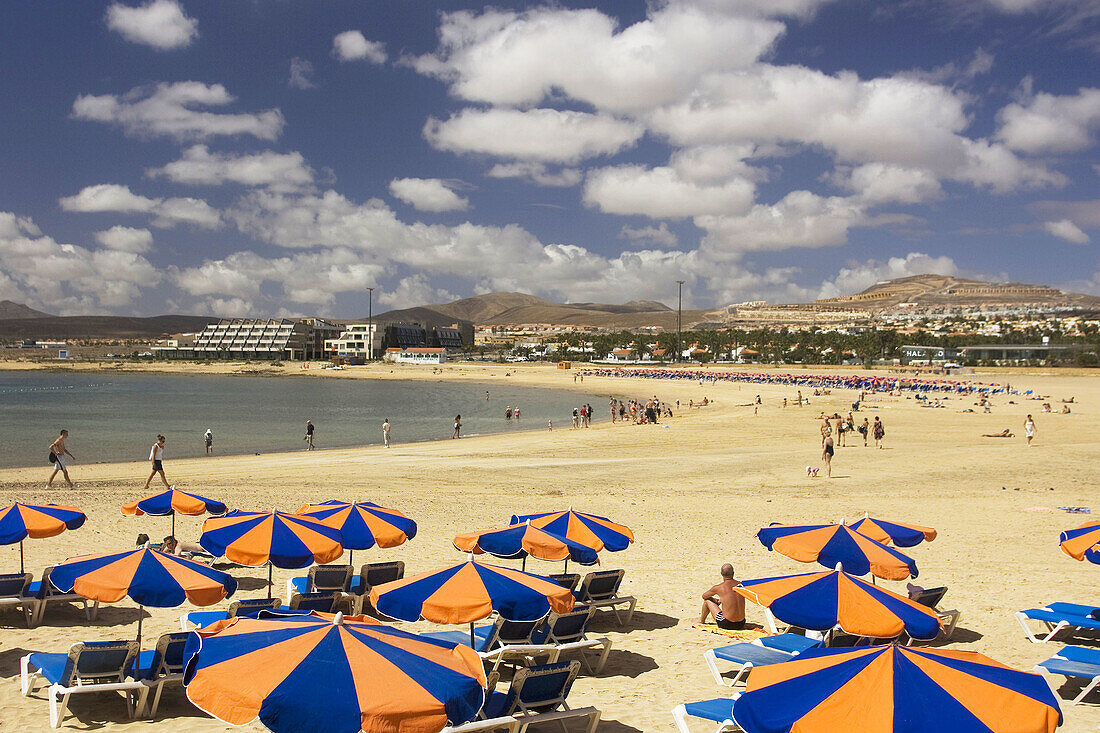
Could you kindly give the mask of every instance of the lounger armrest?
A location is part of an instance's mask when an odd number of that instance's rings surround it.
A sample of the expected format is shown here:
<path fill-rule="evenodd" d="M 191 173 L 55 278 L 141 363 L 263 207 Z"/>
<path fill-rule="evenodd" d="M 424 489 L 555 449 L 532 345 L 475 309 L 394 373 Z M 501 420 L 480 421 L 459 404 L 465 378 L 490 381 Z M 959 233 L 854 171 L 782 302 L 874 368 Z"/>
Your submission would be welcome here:
<path fill-rule="evenodd" d="M 442 729 L 441 733 L 473 733 L 476 731 L 490 731 L 505 728 L 511 733 L 519 729 L 520 723 L 516 718 L 509 716 L 503 716 L 490 719 L 475 721 L 458 726 L 449 726 Z"/>

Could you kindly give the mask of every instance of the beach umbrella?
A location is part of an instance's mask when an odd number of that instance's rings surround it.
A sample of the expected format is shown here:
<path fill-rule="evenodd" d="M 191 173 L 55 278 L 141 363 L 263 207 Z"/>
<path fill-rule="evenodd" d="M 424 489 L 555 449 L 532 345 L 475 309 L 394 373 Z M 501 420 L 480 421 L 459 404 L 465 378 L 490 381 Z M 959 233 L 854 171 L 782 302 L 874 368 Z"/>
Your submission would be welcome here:
<path fill-rule="evenodd" d="M 77 529 L 85 523 L 86 519 L 84 512 L 75 507 L 56 505 L 31 505 L 18 502 L 0 511 L 0 546 L 18 542 L 20 546 L 20 572 L 24 573 L 24 562 L 23 541 L 27 538 L 38 539 L 56 536 L 67 529 Z"/>
<path fill-rule="evenodd" d="M 172 535 L 175 536 L 175 513 L 196 516 L 206 513 L 214 515 L 224 515 L 228 509 L 224 503 L 211 499 L 172 488 L 172 489 L 121 505 L 121 513 L 126 516 L 152 515 L 157 516 L 172 515 Z"/>
<path fill-rule="evenodd" d="M 773 616 L 789 624 L 808 629 L 827 631 L 837 626 L 850 635 L 885 639 L 893 638 L 904 632 L 914 639 L 929 640 L 936 638 L 943 626 L 933 610 L 909 599 L 844 572 L 837 570 L 797 575 L 744 581 L 733 590 L 747 599 L 769 609 Z"/>
<path fill-rule="evenodd" d="M 1040 675 L 1013 669 L 981 654 L 967 651 L 909 648 L 893 644 L 858 648 L 810 649 L 787 662 L 753 668 L 745 691 L 733 705 L 733 719 L 747 733 L 792 733 L 797 731 L 883 733 L 924 733 L 928 731 L 950 731 L 954 733 L 1052 733 L 1063 720 L 1056 697 Z"/>
<path fill-rule="evenodd" d="M 1080 527 L 1062 532 L 1060 536 L 1060 548 L 1068 555 L 1078 560 L 1088 560 L 1093 563 L 1100 564 L 1100 521 L 1085 523 Z"/>
<path fill-rule="evenodd" d="M 633 532 L 627 527 L 613 522 L 607 518 L 585 513 L 575 512 L 570 506 L 569 510 L 527 515 L 512 515 L 509 525 L 522 524 L 529 521 L 534 526 L 576 543 L 590 547 L 596 550 L 620 551 L 626 549 L 634 540 Z"/>
<path fill-rule="evenodd" d="M 198 562 L 146 548 L 74 557 L 55 567 L 50 574 L 50 581 L 62 593 L 76 593 L 86 598 L 105 603 L 114 603 L 128 596 L 141 607 L 175 608 L 187 600 L 198 606 L 214 605 L 231 596 L 237 590 L 237 581 L 228 574 Z M 140 643 L 142 617 L 139 613 L 137 638 Z"/>
<path fill-rule="evenodd" d="M 368 549 L 376 545 L 381 548 L 395 547 L 415 537 L 417 530 L 416 522 L 408 518 L 399 511 L 383 507 L 372 502 L 345 502 L 337 500 L 330 500 L 317 504 L 308 504 L 297 510 L 299 515 L 311 517 L 340 531 L 344 548 L 351 551 Z"/>
<path fill-rule="evenodd" d="M 316 613 L 298 616 L 280 616 L 265 612 L 257 619 L 239 617 L 219 622 L 191 634 L 186 644 L 184 682 L 188 699 L 201 710 L 231 725 L 243 726 L 256 718 L 273 733 L 308 731 L 315 733 L 415 733 L 433 731 L 473 720 L 483 704 L 486 680 L 480 658 L 470 647 L 411 634 L 363 616 L 352 617 Z"/>
<path fill-rule="evenodd" d="M 371 589 L 370 601 L 379 612 L 391 618 L 412 622 L 423 619 L 443 624 L 469 623 L 473 643 L 473 622 L 486 618 L 495 610 L 508 621 L 535 621 L 545 616 L 551 611 L 562 613 L 572 610 L 575 600 L 572 592 L 548 578 L 504 567 L 476 563 L 471 556 L 468 562 L 382 584 Z"/>
<path fill-rule="evenodd" d="M 583 565 L 593 565 L 599 562 L 597 550 L 535 527 L 529 521 L 500 529 L 479 531 L 457 535 L 453 541 L 455 548 L 464 552 L 476 554 L 486 553 L 505 559 L 523 558 L 524 566 L 528 555 L 541 559 L 554 561 L 571 560 Z"/>
<path fill-rule="evenodd" d="M 262 512 L 234 510 L 220 517 L 209 518 L 203 522 L 199 545 L 216 557 L 224 556 L 229 560 L 245 566 L 256 567 L 268 564 L 270 587 L 272 566 L 288 569 L 302 569 L 314 563 L 321 564 L 329 563 L 339 558 L 343 551 L 340 532 L 311 517 L 274 511 Z"/>
<path fill-rule="evenodd" d="M 764 546 L 800 562 L 816 562 L 831 568 L 840 563 L 846 571 L 861 576 L 870 573 L 880 578 L 892 580 L 899 580 L 918 577 L 918 570 L 914 560 L 896 550 L 863 535 L 844 525 L 782 525 L 774 524 L 758 531 L 757 537 Z"/>
<path fill-rule="evenodd" d="M 898 547 L 912 547 L 924 541 L 932 542 L 937 536 L 937 530 L 921 526 L 869 518 L 866 514 L 865 517 L 849 525 L 853 530 L 882 544 L 892 544 Z"/>

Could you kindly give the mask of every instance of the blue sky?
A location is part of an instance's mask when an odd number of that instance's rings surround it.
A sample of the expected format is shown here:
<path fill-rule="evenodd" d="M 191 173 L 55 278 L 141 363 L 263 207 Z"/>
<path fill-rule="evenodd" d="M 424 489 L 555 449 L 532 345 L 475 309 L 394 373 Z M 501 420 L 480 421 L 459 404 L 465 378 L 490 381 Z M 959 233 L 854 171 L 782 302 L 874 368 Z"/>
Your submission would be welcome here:
<path fill-rule="evenodd" d="M 1100 294 L 1100 74 L 1100 0 L 757 0 L 469 5 L 464 3 L 150 0 L 106 3 L 6 2 L 0 10 L 0 297 L 58 313 L 362 316 L 366 312 L 366 286 L 374 286 L 375 312 L 498 290 L 521 290 L 560 301 L 676 300 L 676 280 L 685 280 L 685 304 L 701 308 L 754 299 L 791 302 L 856 292 L 881 279 L 930 272 L 1038 282 Z"/>

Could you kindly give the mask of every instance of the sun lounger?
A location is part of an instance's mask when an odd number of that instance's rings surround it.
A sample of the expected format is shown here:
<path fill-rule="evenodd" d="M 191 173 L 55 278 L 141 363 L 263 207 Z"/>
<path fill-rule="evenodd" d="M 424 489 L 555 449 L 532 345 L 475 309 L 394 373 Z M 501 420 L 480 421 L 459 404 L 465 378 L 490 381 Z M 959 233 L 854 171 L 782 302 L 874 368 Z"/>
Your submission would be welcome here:
<path fill-rule="evenodd" d="M 704 651 L 703 657 L 717 685 L 734 687 L 753 667 L 767 665 L 789 661 L 793 658 L 793 654 L 753 643 L 743 642 Z M 731 681 L 727 682 L 722 676 L 717 665 L 718 660 L 730 662 L 738 666 Z"/>
<path fill-rule="evenodd" d="M 547 722 L 562 721 L 572 718 L 588 718 L 586 733 L 594 733 L 602 714 L 594 707 L 571 709 L 565 700 L 580 670 L 580 662 L 570 661 L 522 668 L 517 670 L 506 693 L 492 691 L 483 707 L 482 714 L 485 719 L 512 717 L 519 721 L 518 733 L 524 733 L 530 725 Z"/>
<path fill-rule="evenodd" d="M 180 617 L 182 631 L 189 631 L 205 627 L 218 621 L 224 620 L 238 616 L 254 616 L 262 610 L 275 610 L 280 608 L 282 603 L 280 598 L 257 598 L 255 599 L 243 599 L 232 602 L 227 611 L 209 611 L 191 612 Z"/>
<path fill-rule="evenodd" d="M 520 658 L 527 662 L 532 662 L 543 657 L 548 661 L 556 661 L 556 649 L 534 642 L 533 637 L 543 624 L 543 620 L 527 621 L 509 621 L 498 617 L 494 623 L 474 628 L 474 649 L 484 661 L 493 663 L 492 672 L 496 672 L 502 663 L 510 659 Z M 470 644 L 470 634 L 462 629 L 442 632 L 428 632 L 420 635 L 433 639 L 468 645 Z"/>
<path fill-rule="evenodd" d="M 404 578 L 405 564 L 402 560 L 364 564 L 358 575 L 353 575 L 351 579 L 348 592 L 353 596 L 352 612 L 357 615 L 365 612 L 373 612 L 369 599 L 370 590 L 375 586 Z"/>
<path fill-rule="evenodd" d="M 28 627 L 33 627 L 36 623 L 39 611 L 39 600 L 31 593 L 30 588 L 33 578 L 31 573 L 17 573 L 0 575 L 0 607 L 16 607 L 22 610 Z"/>
<path fill-rule="evenodd" d="M 533 640 L 536 645 L 544 645 L 546 649 L 552 653 L 551 662 L 557 662 L 562 655 L 575 651 L 581 652 L 581 660 L 591 673 L 598 674 L 602 671 L 608 657 L 612 644 L 609 638 L 587 639 L 587 627 L 595 612 L 595 608 L 575 606 L 573 610 L 564 614 L 553 613 L 549 615 L 542 628 L 535 632 Z M 599 650 L 599 657 L 594 667 L 583 653 L 589 649 Z"/>
<path fill-rule="evenodd" d="M 91 607 L 88 599 L 76 593 L 61 593 L 50 581 L 50 576 L 53 570 L 52 566 L 44 569 L 41 580 L 32 582 L 28 591 L 35 596 L 38 601 L 36 625 L 42 622 L 48 604 L 65 603 L 78 603 L 82 604 L 86 619 L 92 621 L 96 620 L 100 601 L 94 601 Z"/>
<path fill-rule="evenodd" d="M 623 621 L 619 614 L 618 605 L 628 605 L 626 616 L 626 624 L 631 621 L 638 600 L 632 596 L 619 596 L 618 591 L 626 571 L 621 570 L 597 571 L 586 575 L 579 590 L 574 592 L 577 602 L 597 608 L 609 607 L 615 615 L 617 622 L 622 625 Z"/>
<path fill-rule="evenodd" d="M 504 716 L 485 720 L 477 720 L 458 726 L 449 726 L 442 729 L 441 733 L 487 733 L 491 731 L 508 731 L 508 733 L 518 733 L 521 723 L 516 718 L 509 716 Z"/>
<path fill-rule="evenodd" d="M 1072 678 L 1084 679 L 1085 683 L 1080 693 L 1071 702 L 1072 706 L 1079 703 L 1100 684 L 1100 648 L 1093 648 L 1066 646 L 1052 657 L 1036 665 L 1033 671 Z M 1058 695 L 1057 689 L 1051 684 L 1052 690 Z"/>
<path fill-rule="evenodd" d="M 287 597 L 292 597 L 296 594 L 300 594 L 320 592 L 349 592 L 353 570 L 352 565 L 314 565 L 309 568 L 307 575 L 293 578 L 287 581 Z"/>
<path fill-rule="evenodd" d="M 961 617 L 961 611 L 953 609 L 949 610 L 943 610 L 938 607 L 948 589 L 945 585 L 937 588 L 922 589 L 909 594 L 910 600 L 932 609 L 937 615 L 943 625 L 945 639 L 950 639 Z"/>
<path fill-rule="evenodd" d="M 1013 614 L 1031 642 L 1040 643 L 1052 640 L 1057 634 L 1066 629 L 1072 629 L 1075 633 L 1081 631 L 1100 631 L 1100 618 L 1093 618 L 1088 615 L 1095 612 L 1100 616 L 1097 607 L 1066 603 L 1053 603 L 1041 608 L 1026 609 Z M 1028 620 L 1036 621 L 1043 625 L 1047 633 L 1039 639 L 1027 624 Z"/>
<path fill-rule="evenodd" d="M 741 693 L 737 693 L 732 698 L 721 698 L 682 704 L 676 707 L 672 712 L 675 723 L 680 733 L 691 733 L 687 723 L 687 717 L 693 717 L 717 723 L 716 733 L 728 733 L 741 730 L 733 720 L 733 705 Z"/>
<path fill-rule="evenodd" d="M 797 633 L 784 633 L 775 635 L 760 637 L 751 643 L 767 648 L 792 654 L 797 654 L 809 649 L 823 646 L 822 639 L 812 638 Z"/>
<path fill-rule="evenodd" d="M 568 588 L 571 592 L 575 591 L 581 580 L 581 575 L 574 573 L 564 573 L 560 574 L 554 574 L 547 576 L 563 587 Z"/>
<path fill-rule="evenodd" d="M 339 608 L 342 594 L 338 592 L 318 592 L 314 593 L 296 594 L 292 597 L 288 608 L 292 611 L 318 611 L 324 613 L 335 613 Z"/>
<path fill-rule="evenodd" d="M 21 658 L 20 662 L 22 695 L 30 696 L 40 678 L 49 682 L 48 695 L 50 723 L 53 728 L 59 728 L 65 716 L 70 696 L 76 694 L 104 692 L 122 692 L 126 699 L 129 718 L 144 707 L 144 700 L 149 688 L 141 682 L 129 677 L 138 654 L 138 641 L 110 641 L 106 642 L 88 642 L 74 644 L 67 653 L 32 653 Z"/>
<path fill-rule="evenodd" d="M 141 714 L 146 717 L 154 717 L 157 711 L 164 685 L 170 683 L 183 683 L 184 649 L 190 632 L 175 632 L 162 635 L 159 639 L 154 650 L 140 652 L 132 676 L 146 685 L 153 694 L 150 702 L 148 691 L 145 696 L 147 703 Z"/>

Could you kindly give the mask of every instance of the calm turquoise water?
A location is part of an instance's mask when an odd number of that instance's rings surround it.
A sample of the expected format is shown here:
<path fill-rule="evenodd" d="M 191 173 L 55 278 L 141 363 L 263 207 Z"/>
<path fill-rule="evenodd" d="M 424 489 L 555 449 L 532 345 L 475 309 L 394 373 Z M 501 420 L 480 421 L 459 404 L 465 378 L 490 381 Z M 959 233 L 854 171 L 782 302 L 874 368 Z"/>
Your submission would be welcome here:
<path fill-rule="evenodd" d="M 550 418 L 557 427 L 568 427 L 572 409 L 586 400 L 599 409 L 607 399 L 560 390 L 517 388 L 502 384 L 462 384 L 341 379 L 157 375 L 95 375 L 0 372 L 0 425 L 3 429 L 5 450 L 0 452 L 0 466 L 47 465 L 48 447 L 63 427 L 70 431 L 68 447 L 76 457 L 75 464 L 146 459 L 157 433 L 166 435 L 166 460 L 204 454 L 203 434 L 208 427 L 213 430 L 215 454 L 263 453 L 302 449 L 306 419 L 316 426 L 315 442 L 318 448 L 381 444 L 381 422 L 389 418 L 394 443 L 450 438 L 454 415 L 462 414 L 463 436 L 545 427 Z M 505 420 L 504 413 L 506 406 L 521 406 L 521 420 Z M 596 416 L 606 415 L 606 410 L 596 409 Z"/>

